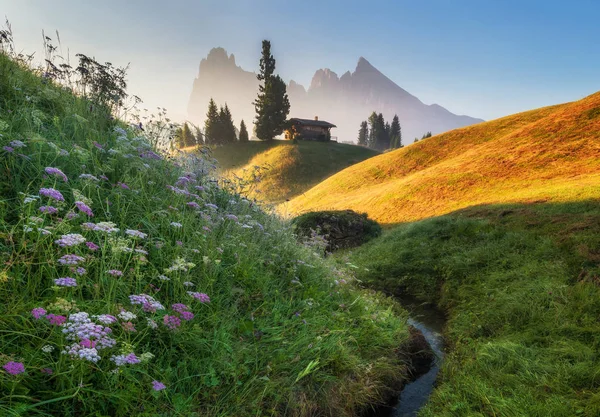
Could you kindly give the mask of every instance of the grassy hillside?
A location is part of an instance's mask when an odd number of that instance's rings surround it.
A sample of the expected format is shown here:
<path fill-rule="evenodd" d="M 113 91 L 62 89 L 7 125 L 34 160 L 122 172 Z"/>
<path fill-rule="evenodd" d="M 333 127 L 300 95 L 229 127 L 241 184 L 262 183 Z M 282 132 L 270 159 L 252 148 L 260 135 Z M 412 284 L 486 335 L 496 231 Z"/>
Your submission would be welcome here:
<path fill-rule="evenodd" d="M 406 372 L 397 350 L 409 338 L 404 318 L 384 298 L 356 290 L 351 276 L 314 254 L 312 249 L 299 246 L 285 224 L 261 211 L 250 200 L 221 188 L 205 173 L 206 162 L 190 156 L 167 160 L 151 147 L 151 124 L 145 124 L 146 133 L 115 120 L 103 103 L 80 98 L 0 54 L 0 339 L 0 416 L 264 416 L 355 415 L 367 404 L 383 397 L 392 383 L 402 379 Z"/>
<path fill-rule="evenodd" d="M 357 146 L 332 142 L 323 143 L 319 142 L 299 141 L 295 144 L 288 141 L 262 142 L 254 141 L 246 143 L 218 147 L 213 150 L 213 155 L 217 160 L 223 175 L 231 177 L 235 175 L 247 179 L 259 174 L 262 180 L 258 185 L 259 194 L 254 194 L 261 200 L 272 203 L 281 202 L 299 195 L 339 171 L 378 154 L 377 151 Z M 254 167 L 261 167 L 260 172 L 255 172 Z"/>
<path fill-rule="evenodd" d="M 571 201 L 600 196 L 600 92 L 579 101 L 543 108 L 447 132 L 401 149 L 372 158 L 338 173 L 282 207 L 282 212 L 298 213 L 315 210 L 346 209 L 365 211 L 374 219 L 383 223 L 399 223 L 439 215 L 477 204 L 528 201 Z"/>
<path fill-rule="evenodd" d="M 359 278 L 372 287 L 396 294 L 410 293 L 436 304 L 448 313 L 447 337 L 449 350 L 436 388 L 429 403 L 419 416 L 428 417 L 479 416 L 594 417 L 600 415 L 600 225 L 600 199 L 580 202 L 478 206 L 461 212 L 398 226 L 350 254 L 350 260 L 359 267 Z"/>

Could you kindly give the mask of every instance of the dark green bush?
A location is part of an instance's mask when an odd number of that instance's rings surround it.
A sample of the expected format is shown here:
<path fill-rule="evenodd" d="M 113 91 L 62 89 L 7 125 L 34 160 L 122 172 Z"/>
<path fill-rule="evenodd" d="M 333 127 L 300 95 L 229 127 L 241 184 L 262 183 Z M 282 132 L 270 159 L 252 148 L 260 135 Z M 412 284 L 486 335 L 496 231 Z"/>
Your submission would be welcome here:
<path fill-rule="evenodd" d="M 302 239 L 311 239 L 318 235 L 322 235 L 325 239 L 327 243 L 326 250 L 331 251 L 359 246 L 381 234 L 381 226 L 373 220 L 368 218 L 366 213 L 358 213 L 351 210 L 344 210 L 340 211 L 322 211 L 306 213 L 297 217 L 292 221 L 294 232 Z"/>

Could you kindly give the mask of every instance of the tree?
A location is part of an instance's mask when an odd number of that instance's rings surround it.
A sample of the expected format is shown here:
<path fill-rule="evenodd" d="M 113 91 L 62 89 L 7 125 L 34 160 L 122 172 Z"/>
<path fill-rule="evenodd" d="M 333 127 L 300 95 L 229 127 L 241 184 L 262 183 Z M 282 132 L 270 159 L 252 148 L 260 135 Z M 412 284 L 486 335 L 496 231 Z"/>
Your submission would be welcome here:
<path fill-rule="evenodd" d="M 175 146 L 179 149 L 185 147 L 185 144 L 182 127 L 179 127 L 175 130 L 174 134 L 174 138 Z"/>
<path fill-rule="evenodd" d="M 263 40 L 262 45 L 262 56 L 260 60 L 260 73 L 256 76 L 260 82 L 258 96 L 254 103 L 256 111 L 256 136 L 262 140 L 271 140 L 276 136 L 283 132 L 288 113 L 289 113 L 290 105 L 286 90 L 286 83 L 277 75 L 273 75 L 275 70 L 275 60 L 271 52 L 271 43 L 267 40 Z"/>
<path fill-rule="evenodd" d="M 402 147 L 401 132 L 401 128 L 398 116 L 394 115 L 390 129 L 390 144 L 392 149 L 400 148 Z"/>
<path fill-rule="evenodd" d="M 382 151 L 389 149 L 389 138 L 385 121 L 381 112 L 377 116 L 376 122 L 377 128 L 375 140 L 375 149 Z"/>
<path fill-rule="evenodd" d="M 237 140 L 236 136 L 235 127 L 233 122 L 232 115 L 226 103 L 225 106 L 220 108 L 219 117 L 219 126 L 217 135 L 218 143 L 224 144 L 229 143 L 233 143 Z"/>
<path fill-rule="evenodd" d="M 421 140 L 422 139 L 425 139 L 431 137 L 432 137 L 432 133 L 430 131 L 426 133 L 422 136 Z"/>
<path fill-rule="evenodd" d="M 358 145 L 363 146 L 367 146 L 368 144 L 368 137 L 369 133 L 367 121 L 362 121 L 361 124 L 359 131 L 358 138 Z"/>
<path fill-rule="evenodd" d="M 194 126 L 194 132 L 197 144 L 199 145 L 203 145 L 204 143 L 203 135 L 199 127 L 198 126 Z"/>
<path fill-rule="evenodd" d="M 368 118 L 369 128 L 368 141 L 367 145 L 369 148 L 376 149 L 376 141 L 378 133 L 377 113 L 374 110 Z"/>
<path fill-rule="evenodd" d="M 239 135 L 239 141 L 242 142 L 247 142 L 249 141 L 249 137 L 247 129 L 244 121 L 242 120 L 240 124 Z"/>
<path fill-rule="evenodd" d="M 218 142 L 217 138 L 219 129 L 219 113 L 216 104 L 212 98 L 211 98 L 209 102 L 208 110 L 207 114 L 207 118 L 205 122 L 205 127 L 204 131 L 205 135 L 205 143 L 208 145 L 217 144 Z"/>
<path fill-rule="evenodd" d="M 183 126 L 181 130 L 181 132 L 182 142 L 185 147 L 195 146 L 196 144 L 196 139 L 193 134 L 189 127 L 187 121 Z"/>

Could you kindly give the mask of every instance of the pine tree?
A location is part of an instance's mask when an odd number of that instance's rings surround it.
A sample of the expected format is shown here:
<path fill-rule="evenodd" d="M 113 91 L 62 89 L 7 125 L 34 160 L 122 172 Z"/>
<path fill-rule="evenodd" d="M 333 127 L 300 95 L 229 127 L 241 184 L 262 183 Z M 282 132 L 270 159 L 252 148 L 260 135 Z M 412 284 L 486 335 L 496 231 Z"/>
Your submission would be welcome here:
<path fill-rule="evenodd" d="M 195 146 L 196 144 L 196 139 L 193 134 L 188 125 L 186 121 L 183 126 L 182 129 L 182 133 L 181 133 L 183 145 L 186 147 Z"/>
<path fill-rule="evenodd" d="M 378 133 L 378 129 L 377 116 L 376 112 L 373 111 L 369 117 L 368 119 L 369 127 L 368 141 L 367 145 L 369 148 L 376 149 L 376 141 Z"/>
<path fill-rule="evenodd" d="M 368 144 L 368 137 L 369 133 L 367 121 L 362 121 L 361 124 L 359 131 L 358 138 L 358 145 L 363 146 L 367 146 Z"/>
<path fill-rule="evenodd" d="M 249 141 L 249 137 L 247 129 L 244 121 L 242 120 L 240 124 L 239 135 L 239 142 L 247 142 Z"/>
<path fill-rule="evenodd" d="M 225 144 L 228 143 L 233 143 L 237 140 L 236 135 L 235 127 L 233 122 L 232 115 L 226 103 L 225 106 L 220 108 L 219 119 L 219 130 L 218 134 L 219 139 L 219 143 Z"/>
<path fill-rule="evenodd" d="M 185 142 L 183 134 L 183 130 L 182 127 L 178 127 L 175 131 L 174 133 L 174 137 L 173 137 L 176 148 L 180 149 L 185 147 Z"/>
<path fill-rule="evenodd" d="M 209 145 L 213 145 L 218 143 L 217 137 L 219 128 L 219 114 L 217 106 L 212 97 L 209 102 L 207 117 L 205 124 L 204 134 L 205 138 L 205 144 Z"/>
<path fill-rule="evenodd" d="M 402 147 L 401 132 L 401 128 L 398 116 L 394 115 L 391 126 L 390 131 L 390 140 L 392 149 L 400 148 Z"/>
<path fill-rule="evenodd" d="M 376 141 L 375 145 L 375 149 L 383 151 L 389 148 L 389 137 L 387 131 L 386 124 L 382 113 L 378 113 L 376 121 L 377 127 L 377 135 L 375 139 Z"/>
<path fill-rule="evenodd" d="M 271 53 L 271 43 L 267 40 L 263 40 L 262 45 L 262 56 L 260 62 L 260 73 L 256 76 L 260 82 L 258 96 L 254 103 L 256 111 L 256 120 L 255 127 L 257 137 L 262 140 L 271 140 L 277 135 L 282 134 L 290 107 L 289 100 L 286 91 L 286 84 L 278 75 L 274 75 L 276 61 Z"/>
<path fill-rule="evenodd" d="M 422 139 L 425 139 L 431 137 L 432 137 L 432 133 L 430 131 L 426 133 L 422 136 L 421 140 Z"/>
<path fill-rule="evenodd" d="M 194 126 L 194 134 L 198 145 L 203 145 L 204 143 L 203 135 L 199 127 L 198 126 Z"/>

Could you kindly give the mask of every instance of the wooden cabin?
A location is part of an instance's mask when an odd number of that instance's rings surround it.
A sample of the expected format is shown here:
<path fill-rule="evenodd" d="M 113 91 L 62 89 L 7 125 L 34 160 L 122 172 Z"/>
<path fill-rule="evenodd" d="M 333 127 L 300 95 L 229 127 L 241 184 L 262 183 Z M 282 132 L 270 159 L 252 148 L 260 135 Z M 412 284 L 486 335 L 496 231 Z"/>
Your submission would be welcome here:
<path fill-rule="evenodd" d="M 325 121 L 320 121 L 317 116 L 313 119 L 309 119 L 291 118 L 288 122 L 289 127 L 285 131 L 285 139 L 288 140 L 297 139 L 302 140 L 325 141 L 331 140 L 331 129 L 337 126 Z"/>

